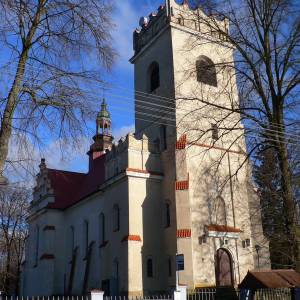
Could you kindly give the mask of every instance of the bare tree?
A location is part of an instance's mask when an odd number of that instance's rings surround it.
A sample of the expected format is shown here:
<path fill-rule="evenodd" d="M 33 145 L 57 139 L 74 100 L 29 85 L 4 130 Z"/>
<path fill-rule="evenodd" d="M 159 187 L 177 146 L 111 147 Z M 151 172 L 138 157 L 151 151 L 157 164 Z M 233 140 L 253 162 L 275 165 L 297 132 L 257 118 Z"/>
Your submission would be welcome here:
<path fill-rule="evenodd" d="M 228 85 L 215 89 L 216 83 L 206 78 L 206 82 L 211 88 L 208 94 L 208 85 L 203 85 L 203 90 L 198 88 L 191 97 L 182 97 L 182 103 L 189 101 L 198 102 L 197 109 L 182 117 L 181 121 L 184 127 L 194 132 L 195 142 L 214 132 L 214 128 L 208 128 L 203 127 L 199 130 L 188 124 L 192 120 L 194 125 L 199 120 L 204 118 L 212 119 L 211 114 L 207 114 L 207 110 L 214 111 L 214 122 L 219 130 L 219 136 L 214 140 L 219 141 L 231 136 L 232 145 L 236 144 L 246 134 L 249 138 L 248 146 L 249 154 L 246 158 L 252 157 L 259 150 L 262 144 L 266 148 L 272 148 L 278 164 L 279 182 L 282 199 L 283 210 L 286 220 L 288 246 L 291 250 L 291 257 L 292 265 L 300 271 L 300 235 L 295 195 L 292 182 L 292 173 L 289 156 L 288 145 L 298 144 L 299 140 L 293 131 L 289 133 L 295 125 L 299 125 L 300 61 L 300 13 L 295 1 L 283 0 L 268 1 L 258 0 L 224 0 L 222 1 L 200 1 L 202 14 L 197 10 L 191 15 L 191 20 L 198 21 L 200 33 L 193 36 L 188 46 L 189 50 L 209 44 L 222 47 L 223 51 L 234 51 L 234 59 L 228 60 L 228 54 L 222 62 L 218 62 L 213 66 L 206 62 L 200 62 L 207 70 L 197 70 L 210 76 L 215 68 L 218 74 L 227 78 Z M 231 82 L 235 82 L 236 77 L 238 82 L 239 102 L 233 97 L 234 93 Z M 195 76 L 195 67 L 185 70 L 186 76 Z M 214 101 L 222 96 L 224 101 Z M 241 125 L 241 120 L 245 125 L 245 132 Z M 226 24 L 230 25 L 229 31 Z"/>
<path fill-rule="evenodd" d="M 89 85 L 101 80 L 101 72 L 109 70 L 114 60 L 115 54 L 111 46 L 111 18 L 112 8 L 111 1 L 101 0 L 88 0 L 84 1 L 76 0 L 0 0 L 0 38 L 4 61 L 1 72 L 3 78 L 0 101 L 1 110 L 0 151 L 0 175 L 3 176 L 4 167 L 8 157 L 9 141 L 12 135 L 21 141 L 25 140 L 37 147 L 42 145 L 45 140 L 49 140 L 49 136 L 76 141 L 86 129 L 85 125 L 86 119 L 93 110 L 93 98 L 88 92 Z M 25 147 L 23 141 L 21 146 Z"/>
<path fill-rule="evenodd" d="M 30 191 L 23 187 L 17 186 L 14 187 L 10 186 L 1 187 L 0 194 L 0 223 L 1 247 L 1 251 L 3 263 L 3 270 L 1 270 L 1 276 L 2 280 L 1 285 L 1 289 L 7 293 L 13 293 L 18 294 L 20 275 L 21 264 L 24 257 L 25 243 L 28 234 L 26 218 L 28 216 L 28 212 L 30 196 Z"/>

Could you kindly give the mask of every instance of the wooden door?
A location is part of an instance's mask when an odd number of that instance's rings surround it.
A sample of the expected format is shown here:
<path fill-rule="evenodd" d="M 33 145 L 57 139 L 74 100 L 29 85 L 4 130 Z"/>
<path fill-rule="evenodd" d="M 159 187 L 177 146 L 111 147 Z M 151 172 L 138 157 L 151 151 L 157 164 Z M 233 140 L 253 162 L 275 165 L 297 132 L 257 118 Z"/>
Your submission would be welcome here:
<path fill-rule="evenodd" d="M 223 286 L 221 287 L 229 286 L 233 286 L 233 273 L 232 258 L 230 253 L 226 250 L 221 248 L 217 252 L 215 261 L 216 271 L 216 280 L 217 286 Z"/>

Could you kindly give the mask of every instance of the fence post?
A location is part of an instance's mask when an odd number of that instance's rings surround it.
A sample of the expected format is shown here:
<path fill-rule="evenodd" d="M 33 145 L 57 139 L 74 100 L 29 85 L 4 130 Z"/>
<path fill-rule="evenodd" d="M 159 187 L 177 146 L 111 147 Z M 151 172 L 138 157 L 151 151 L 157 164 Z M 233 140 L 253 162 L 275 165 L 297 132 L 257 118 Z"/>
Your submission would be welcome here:
<path fill-rule="evenodd" d="M 174 300 L 187 300 L 187 286 L 181 285 L 179 285 L 177 290 L 174 291 Z"/>
<path fill-rule="evenodd" d="M 90 291 L 91 295 L 91 300 L 103 300 L 104 292 L 105 291 L 97 290 L 92 290 Z"/>

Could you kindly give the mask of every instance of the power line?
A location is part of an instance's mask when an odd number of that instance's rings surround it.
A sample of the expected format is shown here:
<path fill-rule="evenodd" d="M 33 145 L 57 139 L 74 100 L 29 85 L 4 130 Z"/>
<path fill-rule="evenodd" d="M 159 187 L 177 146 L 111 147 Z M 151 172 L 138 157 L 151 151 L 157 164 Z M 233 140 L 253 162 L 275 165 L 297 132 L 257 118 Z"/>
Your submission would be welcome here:
<path fill-rule="evenodd" d="M 138 107 L 144 108 L 144 109 L 160 113 L 169 114 L 173 115 L 170 118 L 164 117 L 162 117 L 166 120 L 171 121 L 176 121 L 175 117 L 174 119 L 173 117 L 175 112 L 176 108 L 174 108 L 166 107 L 169 109 L 173 109 L 174 113 L 169 111 L 165 110 L 166 106 L 155 103 L 154 103 L 147 101 L 140 100 L 136 98 L 135 101 L 136 102 L 140 103 L 144 103 L 148 106 L 145 106 L 137 104 L 135 105 Z M 278 132 L 275 130 L 263 128 L 264 132 L 268 133 L 271 135 L 275 135 L 275 134 L 282 138 L 291 137 L 296 137 L 296 139 L 290 138 L 289 139 L 293 141 L 297 142 L 300 137 L 299 135 L 289 134 L 288 133 L 282 134 Z M 131 98 L 125 97 L 121 95 L 112 94 L 113 96 L 118 98 L 127 100 L 131 100 Z M 197 117 L 202 117 L 206 119 L 210 117 L 206 114 L 207 115 L 197 113 Z M 157 115 L 156 115 L 151 114 L 143 112 L 145 113 L 141 113 L 141 114 L 152 117 L 157 117 Z M 93 91 L 89 90 L 91 91 L 85 91 L 86 93 L 98 96 L 98 92 L 97 94 Z M 157 107 L 161 107 L 164 109 L 156 109 L 152 107 L 149 107 L 149 105 L 153 105 Z M 117 101 L 115 100 L 117 99 L 113 98 L 109 100 L 112 101 Z M 67 96 L 61 96 L 61 98 L 65 98 Z M 253 129 L 253 126 L 248 128 Z M 187 110 L 186 110 L 184 111 L 191 112 Z"/>
<path fill-rule="evenodd" d="M 300 136 L 292 134 L 287 134 L 289 133 L 282 134 L 275 130 L 269 128 L 265 128 L 261 127 L 267 132 L 273 132 L 282 137 L 291 136 L 297 137 L 297 142 L 300 137 Z M 140 96 L 145 98 L 157 100 L 156 98 L 161 98 L 172 99 L 170 98 L 164 97 L 147 93 L 143 92 L 136 91 L 136 94 L 142 93 L 144 95 L 145 93 L 145 96 Z M 166 108 L 164 109 L 175 110 L 180 111 L 180 110 L 189 112 L 191 111 L 176 108 L 170 107 L 165 106 L 160 104 L 148 102 L 147 101 L 147 105 L 154 105 L 156 106 Z M 91 95 L 91 91 L 85 91 L 82 89 L 80 90 L 86 93 L 90 93 Z M 118 95 L 114 95 L 115 97 L 124 98 L 126 98 Z M 141 100 L 135 99 L 135 101 L 138 101 L 146 103 L 146 102 Z M 172 104 L 174 105 L 176 100 L 174 99 L 173 98 Z M 37 81 L 43 82 L 42 81 L 37 79 Z M 151 109 L 148 107 L 143 107 L 149 109 Z M 131 101 L 131 98 L 127 98 L 125 99 L 130 99 Z M 169 112 L 163 112 L 166 113 L 171 113 Z M 94 92 L 93 92 L 94 94 L 96 93 Z M 125 89 L 128 90 L 130 89 Z M 98 92 L 97 95 L 98 97 Z"/>
<path fill-rule="evenodd" d="M 151 99 L 161 99 L 168 100 L 170 101 L 164 101 L 174 105 L 174 101 L 178 101 L 180 99 L 176 99 L 163 96 L 155 95 L 152 93 L 148 93 L 144 91 L 132 90 L 123 87 L 119 85 L 115 86 L 119 88 L 118 89 L 126 90 L 127 91 L 134 92 L 137 94 L 145 95 Z M 57 71 L 58 67 L 56 67 L 48 65 L 44 65 L 44 67 L 51 68 L 54 70 L 49 71 L 55 74 L 59 74 L 60 75 L 64 73 L 66 71 Z M 95 81 L 103 87 L 100 88 L 109 89 L 113 89 L 111 88 L 110 88 L 101 81 L 97 80 L 96 78 L 90 79 L 91 78 L 86 78 L 86 80 L 92 80 L 94 83 Z M 280 124 L 272 122 L 268 122 L 273 125 L 273 126 L 285 128 L 285 125 Z M 31 65 L 29 65 L 30 68 L 35 69 L 40 72 L 42 72 L 42 70 L 38 68 Z M 285 118 L 285 120 L 295 121 L 299 121 L 293 119 Z M 14 76 L 18 73 L 17 72 L 13 74 L 10 75 Z M 191 100 L 193 101 L 200 100 L 196 98 L 195 100 Z M 34 79 L 34 80 L 43 82 L 37 79 Z M 182 100 L 187 100 L 183 98 Z M 71 71 L 68 72 L 72 73 Z M 235 112 L 238 113 L 240 112 Z"/>

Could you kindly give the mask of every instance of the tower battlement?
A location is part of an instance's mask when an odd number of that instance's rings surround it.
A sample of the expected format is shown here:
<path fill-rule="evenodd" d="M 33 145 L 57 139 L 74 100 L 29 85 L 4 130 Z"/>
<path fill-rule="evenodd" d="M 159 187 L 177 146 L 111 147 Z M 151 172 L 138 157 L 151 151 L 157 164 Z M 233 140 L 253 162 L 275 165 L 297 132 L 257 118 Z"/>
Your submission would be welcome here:
<path fill-rule="evenodd" d="M 106 152 L 105 173 L 105 178 L 108 179 L 113 177 L 129 168 L 135 169 L 157 171 L 161 170 L 160 164 L 160 160 L 159 145 L 152 142 L 144 135 L 139 139 L 134 136 L 134 134 L 128 134 L 125 138 L 121 138 L 117 144 L 113 144 L 112 148 Z"/>
<path fill-rule="evenodd" d="M 167 14 L 166 7 L 165 5 L 161 5 L 156 12 L 152 12 L 148 17 L 142 17 L 139 22 L 140 28 L 139 28 L 134 31 L 133 38 L 133 47 L 136 55 L 153 37 L 154 37 L 159 33 L 161 29 L 165 27 L 168 22 L 167 21 Z"/>
<path fill-rule="evenodd" d="M 139 24 L 140 27 L 135 30 L 133 34 L 133 47 L 136 55 L 140 52 L 142 48 L 148 44 L 148 42 L 158 35 L 167 25 L 172 25 L 179 26 L 183 29 L 185 28 L 199 33 L 208 35 L 214 38 L 225 40 L 224 36 L 221 35 L 213 30 L 213 29 L 208 25 L 210 18 L 213 24 L 217 24 L 220 29 L 227 33 L 229 29 L 229 24 L 228 20 L 219 18 L 209 13 L 205 13 L 200 7 L 194 7 L 187 1 L 180 1 L 183 3 L 176 2 L 173 0 L 166 0 L 166 4 L 160 6 L 156 12 L 152 12 L 148 17 L 141 17 Z"/>

